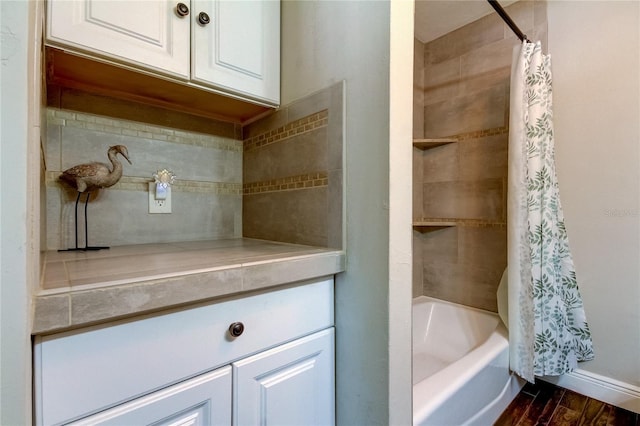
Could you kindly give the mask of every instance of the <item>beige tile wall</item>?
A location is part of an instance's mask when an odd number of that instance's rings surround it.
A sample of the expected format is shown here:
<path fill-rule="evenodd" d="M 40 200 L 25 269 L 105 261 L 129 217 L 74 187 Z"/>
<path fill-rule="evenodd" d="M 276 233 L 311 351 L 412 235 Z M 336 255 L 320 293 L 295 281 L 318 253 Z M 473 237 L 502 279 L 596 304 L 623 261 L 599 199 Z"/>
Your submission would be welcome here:
<path fill-rule="evenodd" d="M 342 216 L 342 113 L 342 82 L 325 90 L 283 107 L 276 113 L 245 127 L 243 173 L 243 231 L 245 237 L 337 248 L 343 247 Z"/>
<path fill-rule="evenodd" d="M 416 219 L 460 219 L 458 226 L 427 232 L 414 232 L 414 281 L 414 295 L 422 294 L 497 312 L 495 292 L 506 263 L 506 201 L 510 71 L 513 48 L 521 43 L 495 13 L 425 44 L 416 42 L 417 58 L 423 57 L 424 69 L 416 69 L 416 87 L 421 80 L 424 88 L 420 101 L 424 104 L 422 120 L 414 118 L 414 124 L 423 128 L 414 130 L 414 135 L 429 138 L 456 137 L 460 142 L 423 151 L 414 149 L 414 186 L 419 188 L 414 196 L 414 215 Z M 505 9 L 530 40 L 541 40 L 546 47 L 546 3 L 538 0 L 517 2 Z"/>
<path fill-rule="evenodd" d="M 339 248 L 343 247 L 343 82 L 279 109 L 271 115 L 243 127 L 233 124 L 53 86 L 48 87 L 46 134 L 42 142 L 45 168 L 46 212 L 46 247 L 49 251 L 74 247 L 74 206 L 77 192 L 58 179 L 62 171 L 75 165 L 95 161 L 106 162 L 109 145 L 127 145 L 132 165 L 123 161 L 125 174 L 115 186 L 93 193 L 88 208 L 90 246 L 112 246 L 164 242 L 207 240 L 246 237 Z M 148 185 L 154 171 L 167 167 L 178 176 L 172 188 L 172 214 L 148 214 Z M 84 210 L 81 202 L 79 213 L 79 246 L 84 247 Z"/>

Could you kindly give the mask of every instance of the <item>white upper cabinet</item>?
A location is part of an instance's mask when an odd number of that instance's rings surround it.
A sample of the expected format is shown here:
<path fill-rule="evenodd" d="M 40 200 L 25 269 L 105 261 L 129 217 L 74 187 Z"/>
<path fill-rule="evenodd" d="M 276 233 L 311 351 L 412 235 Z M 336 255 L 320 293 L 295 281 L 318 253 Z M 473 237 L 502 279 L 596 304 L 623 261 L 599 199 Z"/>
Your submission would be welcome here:
<path fill-rule="evenodd" d="M 128 1 L 96 0 L 49 0 L 47 11 L 47 44 L 121 65 L 135 68 L 185 82 L 191 85 L 270 105 L 278 105 L 280 88 L 280 4 L 278 0 L 233 1 L 229 0 L 150 0 Z"/>
<path fill-rule="evenodd" d="M 47 39 L 49 43 L 77 49 L 120 62 L 126 62 L 136 66 L 158 70 L 183 79 L 189 79 L 190 43 L 190 24 L 189 16 L 182 17 L 176 12 L 176 1 L 123 1 L 117 2 L 101 0 L 53 0 L 48 2 L 47 25 Z"/>
<path fill-rule="evenodd" d="M 192 80 L 204 84 L 212 82 L 229 90 L 262 98 L 277 103 L 279 99 L 280 53 L 280 2 L 275 0 L 239 1 L 211 1 L 193 0 L 194 25 L 192 27 Z"/>

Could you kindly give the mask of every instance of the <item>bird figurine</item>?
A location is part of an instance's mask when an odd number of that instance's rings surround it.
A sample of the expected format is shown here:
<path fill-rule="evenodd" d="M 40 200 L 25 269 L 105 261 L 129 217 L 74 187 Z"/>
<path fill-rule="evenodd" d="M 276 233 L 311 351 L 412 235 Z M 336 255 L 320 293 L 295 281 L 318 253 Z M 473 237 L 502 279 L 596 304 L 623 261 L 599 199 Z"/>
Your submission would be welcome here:
<path fill-rule="evenodd" d="M 131 164 L 126 146 L 122 145 L 116 145 L 110 147 L 108 151 L 108 157 L 112 165 L 112 169 L 106 163 L 95 162 L 77 165 L 62 172 L 59 179 L 77 190 L 78 192 L 75 205 L 75 249 L 67 249 L 70 250 L 94 250 L 105 249 L 109 247 L 91 247 L 88 243 L 87 206 L 91 192 L 99 189 L 111 187 L 117 183 L 122 176 L 123 170 L 122 163 L 118 160 L 117 155 L 120 154 Z M 78 203 L 82 193 L 87 193 L 85 204 L 85 248 L 78 248 L 78 226 L 77 222 L 78 210 Z"/>
<path fill-rule="evenodd" d="M 108 157 L 112 165 L 112 169 L 105 163 L 96 162 L 77 165 L 62 172 L 60 179 L 64 181 L 76 189 L 79 193 L 90 192 L 97 189 L 110 187 L 117 183 L 122 176 L 123 170 L 122 164 L 117 158 L 117 154 L 120 154 L 131 164 L 126 146 L 122 145 L 116 145 L 109 148 L 108 153 Z"/>

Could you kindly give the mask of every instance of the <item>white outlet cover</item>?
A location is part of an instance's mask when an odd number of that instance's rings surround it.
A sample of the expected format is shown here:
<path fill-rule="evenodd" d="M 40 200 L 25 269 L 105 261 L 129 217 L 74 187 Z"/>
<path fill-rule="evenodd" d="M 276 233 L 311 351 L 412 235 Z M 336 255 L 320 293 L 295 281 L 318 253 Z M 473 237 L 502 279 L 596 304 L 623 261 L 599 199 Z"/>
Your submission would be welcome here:
<path fill-rule="evenodd" d="M 165 199 L 159 200 L 155 198 L 156 182 L 148 182 L 149 193 L 148 191 L 149 199 L 149 214 L 168 214 L 172 212 L 171 201 L 171 188 L 169 185 L 167 188 L 167 195 Z"/>

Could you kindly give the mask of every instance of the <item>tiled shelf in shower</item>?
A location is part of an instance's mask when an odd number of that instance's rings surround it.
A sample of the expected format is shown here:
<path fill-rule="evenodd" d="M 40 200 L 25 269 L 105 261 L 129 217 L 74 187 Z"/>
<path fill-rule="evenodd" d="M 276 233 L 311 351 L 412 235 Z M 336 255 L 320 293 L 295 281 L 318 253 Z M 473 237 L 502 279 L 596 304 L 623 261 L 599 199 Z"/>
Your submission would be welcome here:
<path fill-rule="evenodd" d="M 413 221 L 412 225 L 415 230 L 422 232 L 428 232 L 449 227 L 461 226 L 472 227 L 506 227 L 506 222 L 502 221 L 479 219 L 442 218 L 425 218 Z"/>
<path fill-rule="evenodd" d="M 427 232 L 444 228 L 457 226 L 457 222 L 454 220 L 439 220 L 433 219 L 435 220 L 422 219 L 422 220 L 413 222 L 413 228 L 421 232 Z"/>
<path fill-rule="evenodd" d="M 428 138 L 424 139 L 413 139 L 413 146 L 419 149 L 425 150 L 445 145 L 458 142 L 457 138 Z"/>

